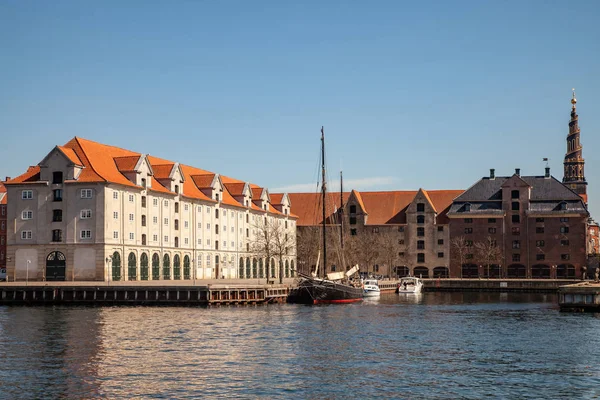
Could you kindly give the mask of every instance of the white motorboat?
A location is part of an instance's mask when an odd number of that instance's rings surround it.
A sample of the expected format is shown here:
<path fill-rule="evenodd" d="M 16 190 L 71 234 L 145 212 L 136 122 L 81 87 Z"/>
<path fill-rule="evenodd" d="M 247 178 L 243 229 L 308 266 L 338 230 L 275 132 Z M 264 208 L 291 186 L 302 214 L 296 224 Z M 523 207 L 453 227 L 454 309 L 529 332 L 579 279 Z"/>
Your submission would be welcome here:
<path fill-rule="evenodd" d="M 380 296 L 380 289 L 378 285 L 378 281 L 374 279 L 368 279 L 363 281 L 363 296 L 366 297 L 375 297 Z"/>
<path fill-rule="evenodd" d="M 403 277 L 398 285 L 398 293 L 408 293 L 417 294 L 421 293 L 423 284 L 422 280 L 418 278 L 414 277 Z"/>

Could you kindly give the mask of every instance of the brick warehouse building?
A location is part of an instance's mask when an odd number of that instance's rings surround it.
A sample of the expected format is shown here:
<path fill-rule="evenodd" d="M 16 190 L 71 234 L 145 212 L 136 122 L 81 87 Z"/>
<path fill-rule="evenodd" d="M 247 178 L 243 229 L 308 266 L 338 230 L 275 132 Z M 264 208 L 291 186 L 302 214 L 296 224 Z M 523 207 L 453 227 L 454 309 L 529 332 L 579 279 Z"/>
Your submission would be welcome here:
<path fill-rule="evenodd" d="M 6 268 L 6 263 L 7 253 L 6 249 L 7 239 L 6 235 L 7 233 L 7 192 L 5 187 L 1 181 L 0 183 L 0 269 Z"/>
<path fill-rule="evenodd" d="M 550 168 L 546 167 L 545 176 L 521 176 L 518 168 L 511 177 L 495 177 L 494 170 L 490 170 L 490 176 L 481 179 L 455 200 L 448 214 L 450 221 L 450 234 L 453 239 L 451 247 L 451 276 L 464 277 L 553 278 L 581 278 L 588 265 L 588 255 L 598 241 L 598 231 L 587 210 L 587 183 L 585 179 L 584 166 L 576 106 L 577 101 L 573 92 L 562 184 L 550 175 Z"/>
<path fill-rule="evenodd" d="M 339 193 L 328 193 L 326 219 L 329 231 L 328 236 L 335 239 L 340 233 L 340 219 L 343 214 L 343 225 L 346 236 L 346 249 L 350 248 L 347 264 L 359 263 L 362 272 L 369 272 L 386 276 L 399 277 L 410 275 L 429 277 L 447 277 L 449 272 L 449 234 L 447 213 L 454 198 L 461 194 L 463 190 L 427 190 L 421 189 L 417 191 L 379 191 L 375 192 L 359 191 L 344 192 L 342 198 Z M 315 264 L 317 257 L 316 252 L 303 253 L 302 249 L 306 244 L 306 234 L 320 226 L 322 222 L 322 213 L 320 203 L 321 193 L 289 193 L 292 206 L 291 212 L 299 217 L 297 226 L 298 236 L 298 266 Z M 335 255 L 328 257 L 327 272 L 339 271 L 340 260 Z M 327 254 L 334 254 L 339 243 L 335 243 Z M 320 245 L 313 237 L 307 237 L 308 241 L 313 241 L 315 247 Z"/>
<path fill-rule="evenodd" d="M 581 276 L 582 267 L 586 264 L 586 236 L 588 213 L 582 198 L 550 175 L 547 167 L 545 176 L 521 176 L 518 168 L 512 176 L 496 177 L 492 169 L 489 177 L 484 177 L 454 201 L 448 213 L 452 243 L 450 247 L 451 257 L 450 275 L 454 277 L 557 278 L 573 278 Z M 498 253 L 485 257 L 486 245 L 497 246 Z"/>

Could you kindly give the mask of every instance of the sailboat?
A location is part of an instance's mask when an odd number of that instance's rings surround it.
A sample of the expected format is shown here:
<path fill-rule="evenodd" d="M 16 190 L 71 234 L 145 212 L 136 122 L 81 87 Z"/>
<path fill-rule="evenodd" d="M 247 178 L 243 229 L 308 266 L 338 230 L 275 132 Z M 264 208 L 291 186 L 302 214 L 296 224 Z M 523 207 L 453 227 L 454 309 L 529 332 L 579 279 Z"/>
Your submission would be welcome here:
<path fill-rule="evenodd" d="M 355 266 L 348 271 L 344 272 L 336 272 L 327 274 L 326 269 L 327 263 L 326 218 L 326 187 L 324 130 L 322 127 L 321 131 L 322 191 L 321 189 L 322 200 L 322 226 L 323 248 L 322 267 L 319 269 L 319 261 L 317 261 L 317 270 L 313 273 L 309 275 L 298 272 L 299 281 L 298 286 L 290 291 L 287 300 L 288 303 L 302 304 L 316 304 L 349 303 L 360 301 L 363 299 L 363 290 L 360 284 L 356 284 L 351 281 L 352 276 L 358 272 L 359 267 Z"/>

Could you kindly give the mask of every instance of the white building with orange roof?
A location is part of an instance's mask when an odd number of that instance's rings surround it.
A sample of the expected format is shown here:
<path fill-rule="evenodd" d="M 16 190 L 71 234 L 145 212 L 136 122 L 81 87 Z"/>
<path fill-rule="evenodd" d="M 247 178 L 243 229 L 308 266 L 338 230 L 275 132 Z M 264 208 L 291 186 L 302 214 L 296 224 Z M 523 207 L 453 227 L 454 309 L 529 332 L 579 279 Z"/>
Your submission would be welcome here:
<path fill-rule="evenodd" d="M 285 232 L 296 237 L 296 218 L 291 212 L 288 196 L 270 196 L 266 188 L 175 162 L 76 137 L 63 146 L 57 146 L 37 165 L 29 168 L 26 173 L 7 182 L 8 202 L 7 273 L 10 280 L 88 280 L 113 281 L 178 280 L 228 278 L 256 279 L 278 277 L 281 270 L 284 277 L 291 277 L 295 268 L 295 249 L 284 257 L 281 269 L 275 267 L 277 260 L 263 260 L 251 251 L 251 244 L 255 238 L 258 221 L 275 220 L 285 227 Z"/>

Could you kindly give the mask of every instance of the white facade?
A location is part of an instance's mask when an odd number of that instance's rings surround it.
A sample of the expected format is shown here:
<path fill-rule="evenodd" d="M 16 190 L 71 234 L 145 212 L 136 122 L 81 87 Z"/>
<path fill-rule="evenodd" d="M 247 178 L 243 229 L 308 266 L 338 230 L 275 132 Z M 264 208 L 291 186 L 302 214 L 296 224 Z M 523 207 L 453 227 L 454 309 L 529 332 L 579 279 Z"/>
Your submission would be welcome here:
<path fill-rule="evenodd" d="M 259 267 L 267 264 L 249 250 L 257 232 L 257 222 L 261 219 L 280 220 L 286 234 L 296 238 L 296 220 L 289 216 L 289 201 L 273 207 L 276 211 L 267 212 L 268 192 L 259 199 L 252 199 L 252 190 L 246 190 L 240 205 L 226 204 L 223 200 L 223 191 L 228 190 L 216 174 L 204 200 L 185 195 L 184 185 L 185 175 L 176 162 L 168 178 L 156 178 L 147 157 L 142 155 L 133 172 L 123 174 L 133 185 L 110 182 L 86 182 L 77 178 L 83 168 L 76 165 L 57 147 L 39 165 L 39 175 L 25 182 L 9 182 L 8 187 L 7 274 L 10 280 L 99 280 L 184 280 L 227 278 L 279 278 L 279 267 L 268 273 Z M 284 259 L 283 273 L 285 277 L 292 277 L 295 263 L 295 241 L 293 248 Z"/>

